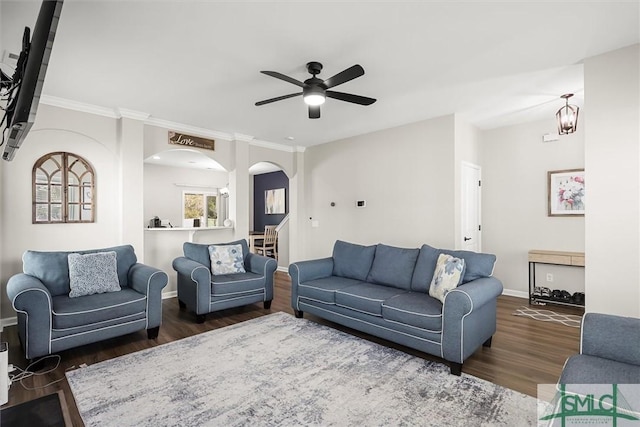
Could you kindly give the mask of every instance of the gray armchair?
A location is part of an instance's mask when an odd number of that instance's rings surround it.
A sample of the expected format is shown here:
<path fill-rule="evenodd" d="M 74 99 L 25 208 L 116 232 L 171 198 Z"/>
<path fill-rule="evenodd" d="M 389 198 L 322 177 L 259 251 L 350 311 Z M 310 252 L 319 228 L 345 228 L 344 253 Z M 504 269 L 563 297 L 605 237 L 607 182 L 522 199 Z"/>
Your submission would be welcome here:
<path fill-rule="evenodd" d="M 203 323 L 207 313 L 250 304 L 262 301 L 265 309 L 269 309 L 273 298 L 273 276 L 278 264 L 274 259 L 251 253 L 246 240 L 242 239 L 234 242 L 216 244 L 217 246 L 234 245 L 241 245 L 244 259 L 244 268 L 246 272 L 216 275 L 212 274 L 209 250 L 210 245 L 185 242 L 183 246 L 184 256 L 176 258 L 173 262 L 173 267 L 177 274 L 177 291 L 180 307 L 195 312 L 197 323 Z"/>
<path fill-rule="evenodd" d="M 640 384 L 640 319 L 596 313 L 585 313 L 581 332 L 580 353 L 572 356 L 567 360 L 558 384 Z"/>
<path fill-rule="evenodd" d="M 23 256 L 23 273 L 12 276 L 7 283 L 7 293 L 17 313 L 19 337 L 27 359 L 31 359 L 79 346 L 146 329 L 150 340 L 157 338 L 162 317 L 161 293 L 168 281 L 168 274 L 155 268 L 138 263 L 132 246 L 126 245 L 109 248 L 72 252 L 49 252 L 27 251 Z M 112 251 L 116 253 L 118 291 L 73 297 L 69 295 L 71 290 L 68 261 L 68 255 L 72 253 L 89 254 Z"/>

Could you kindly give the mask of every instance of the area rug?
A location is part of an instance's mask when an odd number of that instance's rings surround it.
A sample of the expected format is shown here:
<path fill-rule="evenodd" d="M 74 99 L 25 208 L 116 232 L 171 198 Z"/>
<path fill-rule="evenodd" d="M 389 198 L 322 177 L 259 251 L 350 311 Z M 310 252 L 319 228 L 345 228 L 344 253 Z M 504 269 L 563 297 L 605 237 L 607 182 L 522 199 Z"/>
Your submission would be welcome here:
<path fill-rule="evenodd" d="M 577 328 L 581 328 L 582 316 L 567 314 L 556 313 L 556 312 L 550 310 L 536 309 L 526 306 L 522 306 L 515 311 L 512 315 L 527 317 L 537 320 L 547 322 L 553 322 L 563 324 L 563 325 Z"/>
<path fill-rule="evenodd" d="M 466 374 L 459 377 L 451 375 L 447 365 L 429 361 L 371 342 L 305 319 L 297 319 L 287 313 L 276 313 L 67 372 L 67 378 L 82 418 L 87 426 L 351 426 L 379 426 L 400 425 L 423 426 L 519 426 L 536 425 L 536 399 Z"/>
<path fill-rule="evenodd" d="M 72 425 L 67 411 L 67 407 L 63 392 L 59 392 L 47 395 L 25 402 L 12 406 L 4 408 L 0 410 L 0 426 L 7 427 L 64 427 Z"/>

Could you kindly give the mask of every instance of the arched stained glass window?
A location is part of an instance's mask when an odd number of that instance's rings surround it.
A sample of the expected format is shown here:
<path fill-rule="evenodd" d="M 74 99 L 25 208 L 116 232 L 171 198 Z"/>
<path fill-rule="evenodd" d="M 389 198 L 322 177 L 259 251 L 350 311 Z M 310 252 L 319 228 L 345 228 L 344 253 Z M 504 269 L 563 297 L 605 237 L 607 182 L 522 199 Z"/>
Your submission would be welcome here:
<path fill-rule="evenodd" d="M 95 222 L 95 173 L 91 165 L 83 158 L 72 153 L 60 152 L 54 152 L 46 155 L 37 160 L 32 170 L 33 194 L 33 204 L 32 223 L 68 223 Z"/>

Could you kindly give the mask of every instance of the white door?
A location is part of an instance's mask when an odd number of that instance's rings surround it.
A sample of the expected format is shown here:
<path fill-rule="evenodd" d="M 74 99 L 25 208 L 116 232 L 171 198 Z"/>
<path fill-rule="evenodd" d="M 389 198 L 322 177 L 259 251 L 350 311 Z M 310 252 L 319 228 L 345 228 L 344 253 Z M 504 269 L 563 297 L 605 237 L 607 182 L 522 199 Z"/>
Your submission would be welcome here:
<path fill-rule="evenodd" d="M 461 167 L 461 174 L 462 188 L 461 195 L 462 199 L 461 204 L 461 229 L 462 233 L 460 245 L 461 249 L 478 252 L 481 252 L 481 167 L 467 162 L 462 162 Z"/>

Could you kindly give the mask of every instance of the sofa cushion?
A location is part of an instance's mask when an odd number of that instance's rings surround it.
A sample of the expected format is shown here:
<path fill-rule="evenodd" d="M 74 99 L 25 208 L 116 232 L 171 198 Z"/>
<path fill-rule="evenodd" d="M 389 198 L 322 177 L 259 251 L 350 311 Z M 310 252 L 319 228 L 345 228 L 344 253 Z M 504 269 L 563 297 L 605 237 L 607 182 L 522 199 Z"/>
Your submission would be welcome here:
<path fill-rule="evenodd" d="M 428 293 L 429 288 L 431 283 L 440 251 L 439 250 L 428 245 L 424 244 L 420 249 L 419 253 L 413 273 L 411 284 L 411 290 L 415 291 Z"/>
<path fill-rule="evenodd" d="M 212 276 L 211 294 L 214 296 L 232 296 L 232 295 L 245 293 L 250 291 L 261 290 L 265 288 L 264 276 L 262 275 L 250 272 L 245 272 L 243 273 L 238 273 L 218 275 Z"/>
<path fill-rule="evenodd" d="M 128 287 L 128 273 L 131 267 L 138 261 L 132 245 L 122 245 L 101 249 L 95 249 L 79 251 L 57 251 L 53 252 L 27 251 L 23 254 L 23 269 L 24 273 L 38 278 L 49 290 L 52 296 L 64 295 L 68 295 L 70 291 L 70 287 L 68 261 L 68 255 L 72 253 L 87 254 L 91 253 L 112 251 L 116 252 L 118 280 L 121 287 Z"/>
<path fill-rule="evenodd" d="M 298 293 L 299 297 L 306 298 L 332 304 L 335 304 L 335 292 L 340 289 L 346 288 L 363 282 L 353 279 L 335 276 L 329 276 L 331 277 L 322 278 L 302 283 L 298 285 Z"/>
<path fill-rule="evenodd" d="M 348 278 L 365 281 L 372 265 L 376 249 L 376 246 L 364 246 L 337 240 L 334 246 L 333 253 L 333 259 L 334 263 L 333 270 L 333 275 Z"/>
<path fill-rule="evenodd" d="M 52 298 L 52 313 L 53 329 L 62 329 L 75 328 L 121 318 L 123 319 L 146 311 L 147 301 L 146 296 L 128 288 L 123 288 L 122 291 L 102 294 L 97 294 L 73 298 L 66 295 L 57 296 Z"/>
<path fill-rule="evenodd" d="M 389 246 L 382 244 L 378 244 L 376 248 L 373 263 L 368 275 L 367 282 L 391 286 L 407 290 L 411 290 L 411 280 L 413 275 L 413 271 L 420 251 L 419 249 L 408 249 Z"/>
<path fill-rule="evenodd" d="M 382 316 L 382 303 L 386 300 L 404 292 L 396 288 L 366 283 L 361 283 L 335 291 L 335 302 L 337 305 L 380 317 Z"/>
<path fill-rule="evenodd" d="M 436 299 L 422 292 L 410 292 L 398 295 L 384 301 L 382 305 L 382 317 L 387 320 L 404 324 L 424 330 L 435 332 L 440 332 L 442 328 L 442 303 Z"/>
<path fill-rule="evenodd" d="M 210 245 L 208 249 L 210 257 L 212 275 L 230 274 L 239 273 L 245 273 L 243 253 L 241 245 L 238 244 L 234 245 Z"/>
<path fill-rule="evenodd" d="M 457 287 L 462 281 L 465 269 L 465 261 L 462 259 L 444 253 L 439 255 L 435 270 L 429 290 L 429 295 L 437 299 L 443 303 L 448 292 Z"/>
<path fill-rule="evenodd" d="M 121 290 L 118 279 L 117 270 L 116 254 L 113 250 L 108 252 L 102 252 L 86 254 L 70 253 L 68 257 L 70 288 L 69 296 L 72 298 L 89 295 L 111 292 L 116 292 Z"/>
<path fill-rule="evenodd" d="M 449 254 L 457 258 L 464 259 L 465 263 L 465 270 L 462 283 L 466 283 L 477 279 L 492 276 L 494 267 L 496 261 L 496 257 L 494 254 L 480 253 L 470 251 L 456 250 L 452 251 L 448 250 L 439 250 L 443 253 Z"/>
<path fill-rule="evenodd" d="M 211 262 L 208 247 L 212 244 L 203 244 L 199 243 L 185 242 L 183 245 L 183 253 L 185 257 L 195 261 L 211 269 Z M 246 239 L 241 239 L 236 241 L 224 243 L 215 243 L 215 245 L 233 245 L 240 244 L 242 247 L 244 261 L 248 257 L 249 249 Z"/>

